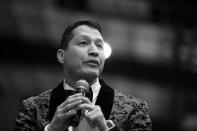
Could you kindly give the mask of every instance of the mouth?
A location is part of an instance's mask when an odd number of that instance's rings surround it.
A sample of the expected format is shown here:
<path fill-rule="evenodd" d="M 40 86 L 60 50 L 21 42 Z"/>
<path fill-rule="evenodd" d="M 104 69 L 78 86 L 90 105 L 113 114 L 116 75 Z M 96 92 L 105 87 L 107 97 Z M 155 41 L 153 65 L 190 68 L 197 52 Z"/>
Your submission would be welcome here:
<path fill-rule="evenodd" d="M 89 60 L 85 62 L 87 64 L 94 67 L 99 67 L 100 64 L 99 61 L 95 60 Z"/>

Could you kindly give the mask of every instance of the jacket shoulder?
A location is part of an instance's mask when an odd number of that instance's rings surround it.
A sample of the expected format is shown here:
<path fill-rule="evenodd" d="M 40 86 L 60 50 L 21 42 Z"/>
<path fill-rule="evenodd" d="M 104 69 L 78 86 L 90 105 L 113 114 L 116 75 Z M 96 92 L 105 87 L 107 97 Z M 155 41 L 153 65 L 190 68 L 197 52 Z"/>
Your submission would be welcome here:
<path fill-rule="evenodd" d="M 47 118 L 50 97 L 51 93 L 52 90 L 48 90 L 36 96 L 30 97 L 22 101 L 21 106 L 19 111 L 18 116 L 15 121 L 15 125 L 14 129 L 18 130 L 29 129 L 36 130 L 39 128 L 45 127 L 45 126 L 48 122 L 48 116 Z"/>
<path fill-rule="evenodd" d="M 50 97 L 51 95 L 52 89 L 45 91 L 42 93 L 36 96 L 34 96 L 30 97 L 25 100 L 22 101 L 26 101 L 26 104 L 30 106 L 32 105 L 33 106 L 47 104 L 49 104 Z"/>
<path fill-rule="evenodd" d="M 126 94 L 117 90 L 114 90 L 115 94 L 114 95 L 114 103 L 113 107 L 112 114 L 116 116 L 114 117 L 119 119 L 116 119 L 116 122 L 123 121 L 129 117 L 129 114 L 134 113 L 134 114 L 139 111 L 146 112 L 147 112 L 148 109 L 147 102 L 140 98 L 135 97 L 131 95 Z"/>
<path fill-rule="evenodd" d="M 147 102 L 141 98 L 137 97 L 135 97 L 131 95 L 126 94 L 117 90 L 115 90 L 115 95 L 114 96 L 116 101 L 118 101 L 122 103 L 125 103 L 126 105 L 126 103 L 130 105 L 131 103 L 132 105 L 133 106 L 143 104 L 146 106 L 147 106 Z"/>
<path fill-rule="evenodd" d="M 128 95 L 119 91 L 115 90 L 114 101 L 114 105 L 112 113 L 112 118 L 116 124 L 120 126 L 123 130 L 127 131 L 132 130 L 145 130 L 150 131 L 152 130 L 152 126 L 150 118 L 148 114 L 148 107 L 147 102 L 140 98 L 135 97 L 130 95 Z"/>

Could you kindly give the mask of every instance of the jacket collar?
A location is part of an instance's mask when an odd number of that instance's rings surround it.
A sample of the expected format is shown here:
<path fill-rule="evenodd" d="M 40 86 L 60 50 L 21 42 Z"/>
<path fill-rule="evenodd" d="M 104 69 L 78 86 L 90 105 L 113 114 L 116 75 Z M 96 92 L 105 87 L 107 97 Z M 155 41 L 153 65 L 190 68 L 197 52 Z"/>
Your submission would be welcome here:
<path fill-rule="evenodd" d="M 106 119 L 110 119 L 109 118 L 113 104 L 114 98 L 114 90 L 105 83 L 104 80 L 100 79 L 99 81 L 101 85 L 101 88 L 97 98 L 96 105 L 99 105 L 101 108 L 104 115 Z M 59 106 L 68 96 L 66 94 L 66 90 L 64 90 L 63 83 L 62 81 L 57 87 L 53 89 L 51 95 L 49 103 L 49 111 L 48 115 L 49 121 L 51 121 L 56 110 L 57 106 Z"/>
<path fill-rule="evenodd" d="M 105 119 L 109 119 L 110 113 L 111 115 L 111 110 L 113 105 L 114 99 L 114 90 L 103 81 L 105 80 L 100 79 L 99 82 L 100 80 L 101 87 L 100 91 L 98 95 L 97 100 L 95 104 L 100 106 L 105 117 Z"/>

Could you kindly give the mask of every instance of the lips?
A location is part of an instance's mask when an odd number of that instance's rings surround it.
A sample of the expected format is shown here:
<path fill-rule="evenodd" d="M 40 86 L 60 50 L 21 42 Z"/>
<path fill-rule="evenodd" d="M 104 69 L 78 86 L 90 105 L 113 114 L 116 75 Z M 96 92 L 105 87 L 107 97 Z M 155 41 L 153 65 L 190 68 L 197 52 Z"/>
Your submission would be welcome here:
<path fill-rule="evenodd" d="M 100 64 L 101 63 L 97 60 L 89 60 L 85 62 L 86 64 L 94 66 L 99 66 Z"/>

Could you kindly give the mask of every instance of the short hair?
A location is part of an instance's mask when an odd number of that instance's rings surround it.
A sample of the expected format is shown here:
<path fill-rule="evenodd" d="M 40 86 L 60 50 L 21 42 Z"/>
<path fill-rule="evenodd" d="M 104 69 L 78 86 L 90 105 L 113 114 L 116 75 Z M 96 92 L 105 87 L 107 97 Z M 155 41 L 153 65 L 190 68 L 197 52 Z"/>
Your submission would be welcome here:
<path fill-rule="evenodd" d="M 101 34 L 101 30 L 102 31 L 100 26 L 97 22 L 88 20 L 82 20 L 75 22 L 68 26 L 64 31 L 62 35 L 62 38 L 60 44 L 60 48 L 63 49 L 67 49 L 69 41 L 73 38 L 73 33 L 72 31 L 79 26 L 84 25 L 86 25 L 92 28 L 93 28 L 97 29 Z"/>

